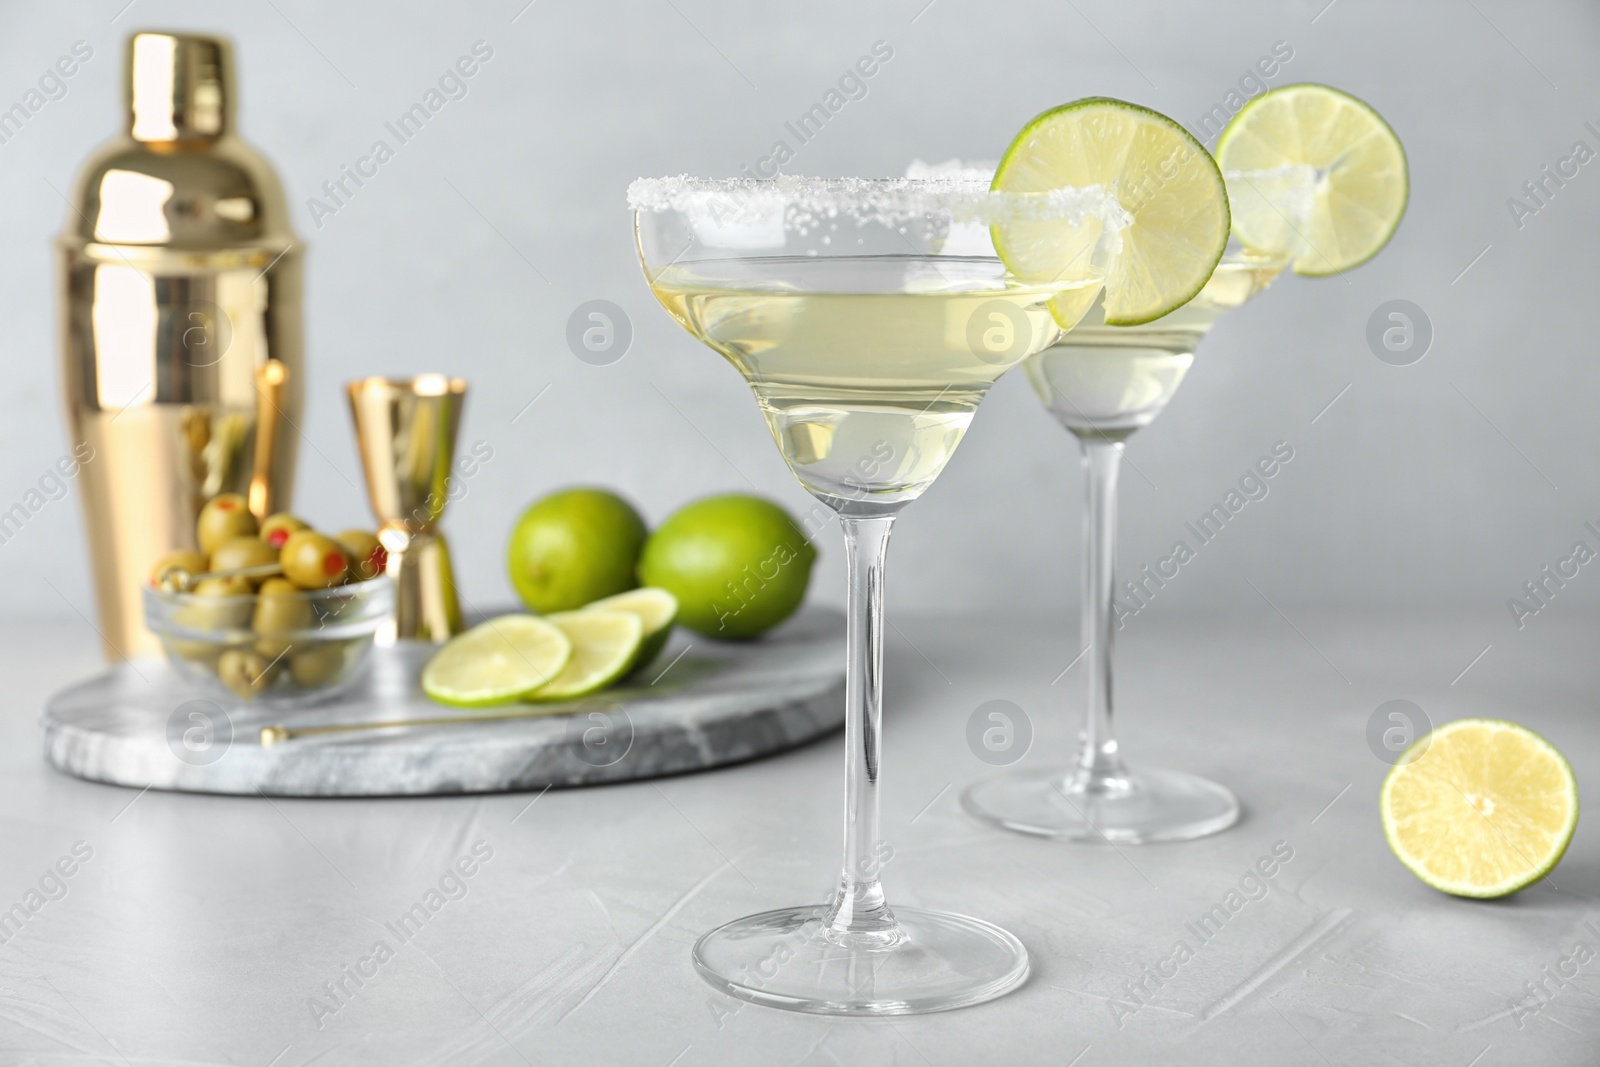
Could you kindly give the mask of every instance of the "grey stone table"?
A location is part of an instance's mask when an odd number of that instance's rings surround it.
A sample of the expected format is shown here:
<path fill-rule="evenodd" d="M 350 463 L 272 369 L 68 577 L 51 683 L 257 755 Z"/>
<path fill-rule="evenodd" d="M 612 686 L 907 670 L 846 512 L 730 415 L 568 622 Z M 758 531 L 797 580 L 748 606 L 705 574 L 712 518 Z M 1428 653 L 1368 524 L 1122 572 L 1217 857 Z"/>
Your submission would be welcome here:
<path fill-rule="evenodd" d="M 13 627 L 0 633 L 7 715 L 0 723 L 0 909 L 0 974 L 0 1063 L 172 1065 L 494 1064 L 970 1064 L 1401 1065 L 1562 1067 L 1600 1061 L 1600 840 L 1589 818 L 1553 878 L 1503 903 L 1450 900 L 1420 885 L 1389 856 L 1378 825 L 1375 795 L 1385 768 L 1365 741 L 1369 717 L 1387 699 L 1411 699 L 1436 722 L 1473 714 L 1512 717 L 1542 732 L 1572 758 L 1586 805 L 1600 782 L 1599 620 L 1552 613 L 1523 632 L 1451 611 L 1407 620 L 1273 611 L 1245 621 L 1136 619 L 1122 639 L 1122 739 L 1135 761 L 1193 769 L 1234 785 L 1246 815 L 1229 833 L 1187 845 L 1116 849 L 1059 845 L 990 831 L 960 811 L 961 786 L 992 771 L 967 748 L 966 719 L 983 702 L 1008 699 L 1029 714 L 1036 736 L 1021 766 L 1043 765 L 1068 743 L 1080 676 L 1066 619 L 897 618 L 889 649 L 885 835 L 896 851 L 884 874 L 893 901 L 969 912 L 1007 926 L 1030 947 L 1035 973 L 1017 994 L 980 1008 L 886 1022 L 797 1016 L 721 999 L 692 972 L 688 948 L 703 930 L 750 911 L 820 899 L 836 875 L 842 777 L 839 734 L 774 757 L 690 776 L 525 794 L 361 800 L 199 796 L 86 783 L 50 770 L 41 757 L 37 718 L 47 694 L 96 667 L 93 635 L 83 623 Z M 1233 891 L 1246 901 L 1203 938 L 1195 924 Z M 1258 858 L 1280 858 L 1271 879 L 1249 880 Z"/>

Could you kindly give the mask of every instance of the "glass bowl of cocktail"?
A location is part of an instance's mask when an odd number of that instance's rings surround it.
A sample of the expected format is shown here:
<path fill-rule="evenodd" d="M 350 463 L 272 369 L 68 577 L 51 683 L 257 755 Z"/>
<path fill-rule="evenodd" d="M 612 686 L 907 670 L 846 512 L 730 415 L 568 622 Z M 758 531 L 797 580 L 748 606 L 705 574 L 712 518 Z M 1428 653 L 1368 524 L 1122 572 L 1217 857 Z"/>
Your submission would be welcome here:
<path fill-rule="evenodd" d="M 1126 440 L 1161 414 L 1191 367 L 1197 346 L 1221 316 L 1256 297 L 1287 267 L 1306 275 L 1340 274 L 1371 257 L 1388 241 L 1404 212 L 1407 187 L 1404 153 L 1392 130 L 1365 103 L 1323 86 L 1296 84 L 1262 95 L 1245 107 L 1219 138 L 1216 164 L 1180 130 L 1167 132 L 1174 151 L 1208 165 L 1225 183 L 1228 202 L 1223 208 L 1233 235 L 1225 253 L 1192 298 L 1161 315 L 1129 314 L 1111 304 L 1116 275 L 1108 282 L 1106 300 L 1090 309 L 1075 328 L 1026 361 L 1028 378 L 1049 412 L 1077 438 L 1082 451 L 1086 489 L 1081 631 L 1071 664 L 1081 662 L 1087 696 L 1080 750 L 1071 765 L 1013 771 L 973 785 L 963 794 L 963 806 L 980 818 L 1010 830 L 1059 840 L 1131 844 L 1192 839 L 1227 828 L 1239 818 L 1239 803 L 1227 787 L 1188 772 L 1129 768 L 1113 732 L 1112 646 L 1131 604 L 1139 611 L 1230 517 L 1206 515 L 1164 562 L 1166 572 L 1144 571 L 1121 586 L 1125 606 L 1118 607 L 1116 576 L 1117 477 Z M 1031 188 L 1052 162 L 1022 142 L 995 175 L 998 188 L 1020 178 Z"/>
<path fill-rule="evenodd" d="M 756 1003 L 823 1014 L 887 1015 L 940 1010 L 989 1000 L 1016 988 L 1028 975 L 1027 953 L 1012 935 L 977 918 L 886 904 L 878 873 L 894 854 L 879 827 L 884 554 L 896 513 L 932 485 L 965 434 L 980 401 L 1001 374 L 1054 342 L 1106 289 L 1105 304 L 1128 313 L 1160 313 L 1187 300 L 1209 277 L 1228 229 L 1221 180 L 1206 156 L 1207 173 L 1180 160 L 1142 192 L 1132 216 L 1100 180 L 1041 180 L 1004 190 L 974 179 L 640 179 L 629 190 L 642 266 L 655 297 L 688 331 L 731 363 L 748 382 L 776 443 L 800 484 L 839 516 L 847 567 L 846 816 L 844 863 L 830 901 L 766 912 L 734 921 L 700 938 L 692 955 L 700 974 L 722 991 Z M 1141 159 L 1151 123 L 1176 124 L 1132 106 L 1097 99 L 1078 104 L 1071 130 L 1046 147 Z M 1196 180 L 1221 208 L 1197 242 L 1186 239 L 1195 223 L 1179 201 L 1192 198 Z M 1165 248 L 1169 262 L 1152 265 L 1148 248 Z"/>

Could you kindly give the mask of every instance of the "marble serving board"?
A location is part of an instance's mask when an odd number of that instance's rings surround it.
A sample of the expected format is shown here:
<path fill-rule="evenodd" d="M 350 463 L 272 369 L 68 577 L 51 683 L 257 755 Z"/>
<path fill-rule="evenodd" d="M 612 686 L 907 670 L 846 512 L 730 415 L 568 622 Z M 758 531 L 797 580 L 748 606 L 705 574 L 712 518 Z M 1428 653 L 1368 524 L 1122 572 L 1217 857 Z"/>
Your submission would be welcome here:
<path fill-rule="evenodd" d="M 334 724 L 445 717 L 458 714 L 426 700 L 416 679 L 435 646 L 406 643 L 373 649 L 361 677 L 335 700 L 300 709 L 238 704 L 197 692 L 157 659 L 115 665 L 50 697 L 42 714 L 43 746 L 48 763 L 67 774 L 116 785 L 208 793 L 307 796 L 423 795 L 507 791 L 606 783 L 695 771 L 779 752 L 839 728 L 843 722 L 845 624 L 841 612 L 813 606 L 758 641 L 724 644 L 680 630 L 657 660 L 625 684 L 572 705 L 556 705 L 552 717 L 308 735 L 265 746 L 258 741 L 262 726 L 299 728 Z"/>

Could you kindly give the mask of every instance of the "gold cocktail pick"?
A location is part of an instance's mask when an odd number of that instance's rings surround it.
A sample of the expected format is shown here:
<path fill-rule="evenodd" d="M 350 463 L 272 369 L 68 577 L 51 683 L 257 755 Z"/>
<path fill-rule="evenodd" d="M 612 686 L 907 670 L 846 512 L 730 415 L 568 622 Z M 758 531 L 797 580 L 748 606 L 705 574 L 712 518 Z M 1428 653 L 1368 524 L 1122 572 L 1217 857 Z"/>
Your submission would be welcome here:
<path fill-rule="evenodd" d="M 257 399 L 256 435 L 253 468 L 247 490 L 247 506 L 259 522 L 276 511 L 280 500 L 277 494 L 285 482 L 284 470 L 279 469 L 281 463 L 278 437 L 281 424 L 285 421 L 284 407 L 291 373 L 286 363 L 270 357 L 256 371 Z"/>
<path fill-rule="evenodd" d="M 527 709 L 483 715 L 447 716 L 300 727 L 287 727 L 279 725 L 264 726 L 260 729 L 259 738 L 261 745 L 268 746 L 307 736 L 410 727 L 426 727 L 504 721 L 555 716 L 568 713 L 541 708 Z"/>
<path fill-rule="evenodd" d="M 283 575 L 282 564 L 275 562 L 245 567 L 203 572 L 196 575 L 180 565 L 163 569 L 156 581 L 157 588 L 170 593 L 184 593 L 192 591 L 200 582 L 211 579 L 246 578 L 263 578 Z"/>

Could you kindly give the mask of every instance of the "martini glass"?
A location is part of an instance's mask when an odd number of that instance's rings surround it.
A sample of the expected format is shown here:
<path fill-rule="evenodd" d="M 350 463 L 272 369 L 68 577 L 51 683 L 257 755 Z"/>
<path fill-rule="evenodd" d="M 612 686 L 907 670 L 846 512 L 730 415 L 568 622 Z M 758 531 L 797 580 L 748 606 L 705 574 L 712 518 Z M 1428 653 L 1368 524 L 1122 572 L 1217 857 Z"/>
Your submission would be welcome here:
<path fill-rule="evenodd" d="M 1028 977 L 1028 953 L 1014 936 L 988 922 L 958 914 L 888 905 L 878 876 L 894 853 L 879 834 L 884 563 L 891 527 L 900 509 L 927 490 L 953 454 L 985 393 L 1003 372 L 1053 342 L 1060 332 L 1046 303 L 1065 289 L 1100 284 L 1096 276 L 1034 284 L 1011 276 L 986 242 L 987 225 L 1005 211 L 1073 212 L 1073 190 L 1028 198 L 991 194 L 985 181 L 778 178 L 771 180 L 640 179 L 629 190 L 642 266 L 655 297 L 688 331 L 729 361 L 747 379 L 780 452 L 802 485 L 839 516 L 847 564 L 846 776 L 843 868 L 830 900 L 750 915 L 705 934 L 693 949 L 694 966 L 712 986 L 747 1001 L 798 1011 L 837 1015 L 892 1015 L 935 1011 L 983 1002 L 1013 990 Z"/>
<path fill-rule="evenodd" d="M 1196 347 L 1221 316 L 1258 295 L 1287 265 L 1288 259 L 1258 255 L 1233 245 L 1199 295 L 1161 319 L 1137 326 L 1107 326 L 1099 308 L 1026 364 L 1029 380 L 1051 414 L 1080 441 L 1087 488 L 1081 610 L 1081 639 L 1087 679 L 1086 717 L 1077 760 L 1068 768 L 1012 772 L 974 784 L 963 794 L 963 805 L 975 816 L 1013 831 L 1071 841 L 1134 843 L 1186 840 L 1221 831 L 1237 821 L 1240 806 L 1228 788 L 1192 774 L 1163 770 L 1131 771 L 1123 761 L 1113 730 L 1112 649 L 1118 623 L 1114 609 L 1118 471 L 1127 438 L 1159 416 L 1192 365 Z"/>

